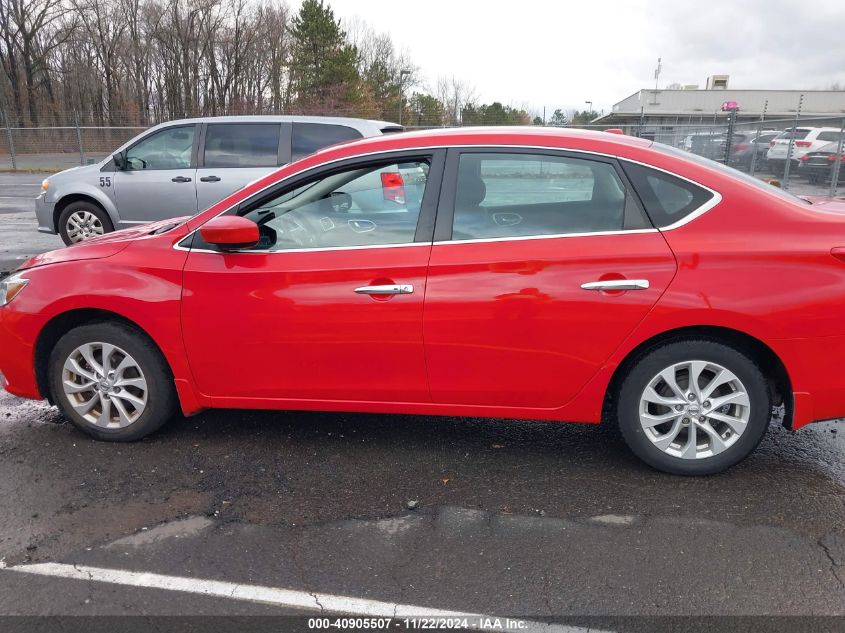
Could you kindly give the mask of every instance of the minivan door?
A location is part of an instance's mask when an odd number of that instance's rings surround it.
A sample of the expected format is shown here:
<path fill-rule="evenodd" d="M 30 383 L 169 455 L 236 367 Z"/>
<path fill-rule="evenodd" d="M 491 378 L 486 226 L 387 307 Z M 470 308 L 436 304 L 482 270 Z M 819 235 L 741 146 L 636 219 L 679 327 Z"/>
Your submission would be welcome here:
<path fill-rule="evenodd" d="M 180 125 L 158 130 L 144 137 L 124 152 L 124 169 L 116 171 L 113 176 L 115 197 L 121 228 L 130 225 L 195 214 L 197 210 L 195 179 L 196 152 L 199 136 L 197 125 Z"/>
<path fill-rule="evenodd" d="M 239 122 L 235 123 L 209 123 L 204 126 L 196 175 L 197 205 L 201 212 L 251 182 L 268 174 L 290 161 L 291 123 Z"/>

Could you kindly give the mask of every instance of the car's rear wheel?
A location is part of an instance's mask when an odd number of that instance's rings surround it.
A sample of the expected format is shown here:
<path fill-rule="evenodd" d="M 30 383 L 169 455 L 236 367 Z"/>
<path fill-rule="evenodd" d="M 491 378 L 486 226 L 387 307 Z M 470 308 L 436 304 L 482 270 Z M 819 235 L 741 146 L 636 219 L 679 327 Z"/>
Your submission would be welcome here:
<path fill-rule="evenodd" d="M 708 339 L 687 339 L 667 343 L 648 352 L 636 362 L 622 383 L 616 402 L 617 420 L 625 441 L 636 455 L 656 469 L 678 475 L 702 475 L 720 472 L 738 463 L 756 448 L 766 431 L 771 415 L 771 398 L 765 377 L 755 361 L 744 353 L 727 345 Z"/>
<path fill-rule="evenodd" d="M 102 322 L 73 328 L 59 340 L 51 354 L 48 367 L 50 385 L 54 401 L 67 418 L 82 431 L 100 440 L 119 441 L 131 441 L 139 439 L 155 431 L 173 415 L 176 409 L 176 395 L 169 369 L 160 352 L 146 336 L 130 326 L 113 322 Z"/>
<path fill-rule="evenodd" d="M 66 245 L 70 245 L 98 235 L 102 235 L 114 230 L 111 220 L 106 212 L 95 203 L 82 200 L 71 203 L 64 209 L 60 215 L 58 223 L 59 234 Z"/>

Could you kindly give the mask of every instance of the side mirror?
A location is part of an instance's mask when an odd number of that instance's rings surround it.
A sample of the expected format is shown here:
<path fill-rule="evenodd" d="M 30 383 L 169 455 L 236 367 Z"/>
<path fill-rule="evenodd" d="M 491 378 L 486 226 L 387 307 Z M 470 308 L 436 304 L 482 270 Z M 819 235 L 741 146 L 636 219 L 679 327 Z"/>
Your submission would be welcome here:
<path fill-rule="evenodd" d="M 207 243 L 217 246 L 223 250 L 236 250 L 249 248 L 256 245 L 260 238 L 258 225 L 244 217 L 236 216 L 219 216 L 210 220 L 199 229 L 200 235 Z"/>
<path fill-rule="evenodd" d="M 115 153 L 112 158 L 114 162 L 115 168 L 120 171 L 124 170 L 126 166 L 125 160 L 122 152 Z"/>

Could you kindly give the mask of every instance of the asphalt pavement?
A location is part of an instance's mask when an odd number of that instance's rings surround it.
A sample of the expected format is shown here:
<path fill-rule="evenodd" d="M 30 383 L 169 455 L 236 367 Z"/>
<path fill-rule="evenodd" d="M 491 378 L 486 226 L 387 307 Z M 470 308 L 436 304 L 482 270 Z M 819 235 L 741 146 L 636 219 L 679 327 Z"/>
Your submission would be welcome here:
<path fill-rule="evenodd" d="M 216 411 L 174 420 L 153 436 L 135 444 L 103 444 L 79 433 L 45 402 L 29 402 L 0 391 L 0 615 L 111 616 L 279 616 L 347 612 L 391 615 L 440 613 L 517 617 L 535 627 L 552 618 L 560 631 L 729 630 L 839 630 L 839 620 L 809 620 L 805 617 L 843 615 L 845 604 L 845 441 L 836 422 L 817 424 L 793 434 L 774 424 L 756 453 L 726 474 L 703 478 L 680 478 L 654 472 L 631 455 L 613 428 L 507 420 L 334 413 Z M 6 199 L 27 198 L 40 178 L 0 175 L 0 220 L 0 270 L 23 257 L 61 245 L 57 237 L 37 234 L 31 210 Z M 740 616 L 803 616 L 803 620 L 749 621 Z"/>

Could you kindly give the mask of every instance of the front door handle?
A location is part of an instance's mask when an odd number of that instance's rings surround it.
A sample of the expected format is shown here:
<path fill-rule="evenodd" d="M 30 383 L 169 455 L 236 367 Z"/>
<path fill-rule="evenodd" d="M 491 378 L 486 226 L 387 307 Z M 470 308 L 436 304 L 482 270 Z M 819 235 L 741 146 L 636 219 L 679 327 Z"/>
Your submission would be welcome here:
<path fill-rule="evenodd" d="M 641 290 L 649 288 L 649 281 L 645 279 L 616 279 L 610 280 L 588 282 L 581 284 L 581 289 L 598 291 L 605 290 Z"/>
<path fill-rule="evenodd" d="M 201 183 L 202 182 L 218 182 L 222 179 L 214 175 L 210 175 L 212 176 L 207 176 L 200 178 Z"/>
<path fill-rule="evenodd" d="M 407 284 L 396 284 L 394 285 L 382 285 L 366 286 L 355 288 L 354 292 L 358 294 L 377 295 L 386 295 L 409 294 L 413 293 L 414 290 L 413 285 Z"/>
<path fill-rule="evenodd" d="M 189 177 L 179 176 L 172 178 L 172 182 L 177 183 L 185 183 L 190 182 L 193 180 Z"/>

